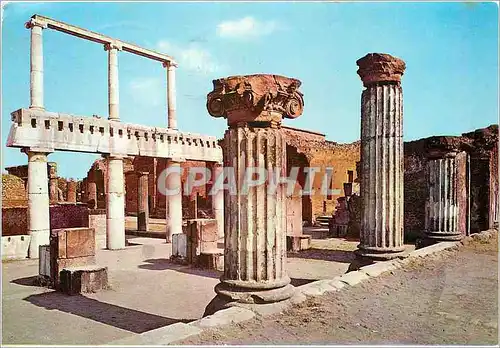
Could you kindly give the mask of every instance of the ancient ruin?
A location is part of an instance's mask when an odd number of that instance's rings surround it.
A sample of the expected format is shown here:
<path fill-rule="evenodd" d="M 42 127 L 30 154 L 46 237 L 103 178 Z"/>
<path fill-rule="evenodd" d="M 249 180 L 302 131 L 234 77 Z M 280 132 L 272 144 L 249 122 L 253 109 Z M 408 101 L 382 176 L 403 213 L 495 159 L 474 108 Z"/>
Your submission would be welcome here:
<path fill-rule="evenodd" d="M 167 327 L 210 327 L 223 310 L 252 315 L 281 310 L 312 296 L 350 286 L 400 266 L 429 246 L 455 245 L 475 233 L 498 228 L 498 124 L 454 136 L 442 135 L 404 142 L 402 79 L 407 67 L 402 59 L 383 53 L 368 53 L 356 62 L 362 83 L 360 140 L 345 144 L 327 140 L 324 133 L 287 126 L 284 121 L 308 116 L 301 87 L 305 79 L 264 73 L 223 77 L 213 80 L 213 89 L 205 96 L 208 115 L 228 121 L 223 137 L 183 132 L 177 125 L 176 86 L 177 63 L 173 57 L 82 28 L 35 14 L 25 25 L 30 31 L 30 104 L 11 112 L 11 126 L 6 145 L 27 155 L 27 164 L 7 167 L 2 179 L 2 260 L 28 259 L 26 269 L 13 262 L 7 265 L 23 274 L 6 284 L 18 291 L 12 284 L 28 287 L 19 293 L 32 311 L 52 309 L 118 328 L 111 343 L 125 330 L 137 336 Z M 49 29 L 101 45 L 107 57 L 108 115 L 83 116 L 46 109 L 44 98 L 44 65 L 43 32 Z M 157 62 L 164 68 L 167 106 L 156 127 L 122 122 L 120 116 L 119 59 L 125 52 Z M 58 176 L 58 163 L 48 161 L 56 150 L 100 155 L 78 179 Z M 138 308 L 129 305 L 136 300 Z"/>
<path fill-rule="evenodd" d="M 224 138 L 224 166 L 233 167 L 235 172 L 235 192 L 225 191 L 225 226 L 224 276 L 215 288 L 220 301 L 250 303 L 260 303 L 280 301 L 290 298 L 293 294 L 293 289 L 286 271 L 286 197 L 285 186 L 279 184 L 271 191 L 269 182 L 246 188 L 243 179 L 248 176 L 248 169 L 276 170 L 280 176 L 284 176 L 286 167 L 286 140 L 280 128 L 282 118 L 296 118 L 302 114 L 304 103 L 303 97 L 299 90 L 301 82 L 299 80 L 276 75 L 251 75 L 247 76 L 235 76 L 214 80 L 214 89 L 207 97 L 207 108 L 210 115 L 227 119 L 228 126 Z M 207 313 L 211 312 L 213 308 L 208 308 Z"/>
<path fill-rule="evenodd" d="M 357 61 L 359 67 L 358 72 L 366 89 L 363 91 L 361 103 L 361 178 L 362 216 L 359 251 L 358 255 L 376 260 L 398 257 L 404 252 L 403 237 L 403 169 L 403 105 L 401 79 L 405 69 L 405 63 L 399 59 L 386 54 L 369 54 Z"/>

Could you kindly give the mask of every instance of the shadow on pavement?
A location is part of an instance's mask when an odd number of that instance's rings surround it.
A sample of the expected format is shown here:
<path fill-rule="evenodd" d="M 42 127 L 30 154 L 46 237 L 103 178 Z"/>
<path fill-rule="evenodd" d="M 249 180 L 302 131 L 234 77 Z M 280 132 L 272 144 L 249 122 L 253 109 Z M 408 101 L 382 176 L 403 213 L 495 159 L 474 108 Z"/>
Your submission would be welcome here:
<path fill-rule="evenodd" d="M 135 333 L 142 333 L 165 326 L 180 322 L 187 323 L 197 319 L 177 319 L 159 316 L 103 302 L 80 295 L 70 296 L 56 291 L 29 296 L 23 299 L 39 307 L 43 307 L 49 310 L 58 310 L 63 312 L 72 314 Z"/>
<path fill-rule="evenodd" d="M 315 281 L 318 279 L 305 279 L 295 278 L 291 278 L 291 280 L 290 284 L 296 287 L 301 286 Z"/>
<path fill-rule="evenodd" d="M 311 248 L 311 249 L 304 250 L 297 252 L 289 252 L 287 256 L 289 258 L 316 259 L 315 260 L 331 261 L 345 263 L 351 263 L 355 258 L 355 254 L 351 251 L 340 250 L 322 249 Z"/>
<path fill-rule="evenodd" d="M 137 267 L 141 269 L 162 271 L 163 270 L 172 270 L 177 271 L 183 273 L 212 278 L 219 279 L 222 273 L 214 270 L 195 268 L 191 266 L 175 264 L 168 259 L 162 258 L 157 259 L 150 259 L 144 260 L 145 264 L 140 265 Z"/>

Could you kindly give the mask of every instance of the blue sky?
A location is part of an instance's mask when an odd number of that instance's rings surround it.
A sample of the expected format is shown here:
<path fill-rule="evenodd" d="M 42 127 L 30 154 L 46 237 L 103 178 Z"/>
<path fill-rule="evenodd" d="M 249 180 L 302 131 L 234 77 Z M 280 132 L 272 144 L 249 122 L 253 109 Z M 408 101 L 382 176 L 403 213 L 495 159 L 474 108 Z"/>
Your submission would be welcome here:
<path fill-rule="evenodd" d="M 455 135 L 498 122 L 498 6 L 492 3 L 161 3 L 11 3 L 4 8 L 2 27 L 2 167 L 27 163 L 27 157 L 17 149 L 6 148 L 5 144 L 10 126 L 10 112 L 29 105 L 29 31 L 23 26 L 32 14 L 36 13 L 108 35 L 171 55 L 180 63 L 177 73 L 177 93 L 178 123 L 180 130 L 222 136 L 227 124 L 224 120 L 211 118 L 205 108 L 206 94 L 212 91 L 212 79 L 236 74 L 273 73 L 301 79 L 305 102 L 304 115 L 286 124 L 325 133 L 329 141 L 350 142 L 358 140 L 360 132 L 360 99 L 362 85 L 357 73 L 356 60 L 370 52 L 392 53 L 406 61 L 407 69 L 403 78 L 404 102 L 404 140 L 412 140 L 433 135 Z M 54 31 L 44 30 L 45 105 L 47 110 L 90 116 L 95 114 L 107 117 L 107 55 L 102 46 Z M 140 58 L 124 52 L 119 54 L 120 111 L 121 121 L 166 126 L 165 72 L 160 63 Z M 66 177 L 82 178 L 97 155 L 58 152 L 50 155 L 49 160 L 58 162 L 59 174 Z"/>

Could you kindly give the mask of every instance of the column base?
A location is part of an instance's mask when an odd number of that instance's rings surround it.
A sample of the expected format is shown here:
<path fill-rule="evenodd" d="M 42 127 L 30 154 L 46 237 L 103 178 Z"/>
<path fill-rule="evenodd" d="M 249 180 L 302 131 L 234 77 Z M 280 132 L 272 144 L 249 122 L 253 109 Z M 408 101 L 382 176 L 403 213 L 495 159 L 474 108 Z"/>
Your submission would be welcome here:
<path fill-rule="evenodd" d="M 429 241 L 435 242 L 435 243 L 443 241 L 460 241 L 465 235 L 459 232 L 425 232 L 425 239 Z"/>
<path fill-rule="evenodd" d="M 207 306 L 204 313 L 203 317 L 213 314 L 219 310 L 225 309 L 234 306 L 256 306 L 285 301 L 291 298 L 296 294 L 295 287 L 290 284 L 287 284 L 281 287 L 268 289 L 263 288 L 259 289 L 254 288 L 236 287 L 226 283 L 222 282 L 216 285 L 215 290 L 217 294 Z"/>
<path fill-rule="evenodd" d="M 404 258 L 408 256 L 408 252 L 406 251 L 404 246 L 393 248 L 368 247 L 365 247 L 358 245 L 358 250 L 354 251 L 357 259 L 367 261 L 385 261 L 398 258 Z"/>
<path fill-rule="evenodd" d="M 37 259 L 39 258 L 39 246 L 42 245 L 49 245 L 50 243 L 50 231 L 48 230 L 41 230 L 37 231 L 29 231 L 30 238 L 30 242 L 28 252 L 28 258 Z"/>
<path fill-rule="evenodd" d="M 292 297 L 296 289 L 290 283 L 290 277 L 286 277 L 280 280 L 272 282 L 257 282 L 249 281 L 227 280 L 222 279 L 220 283 L 215 286 L 215 291 L 218 295 L 226 298 L 230 301 L 235 301 L 241 303 L 269 303 L 282 301 Z"/>

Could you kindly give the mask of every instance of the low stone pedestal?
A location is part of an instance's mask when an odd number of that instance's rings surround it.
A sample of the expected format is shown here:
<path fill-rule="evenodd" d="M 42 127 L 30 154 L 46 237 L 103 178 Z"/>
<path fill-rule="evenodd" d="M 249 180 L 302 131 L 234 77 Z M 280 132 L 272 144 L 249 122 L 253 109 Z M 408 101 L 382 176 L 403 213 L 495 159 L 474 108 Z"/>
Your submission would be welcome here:
<path fill-rule="evenodd" d="M 68 228 L 62 229 L 52 230 L 50 238 L 50 275 L 53 286 L 56 290 L 60 290 L 60 272 L 64 269 L 68 269 L 76 267 L 86 267 L 96 265 L 95 252 L 95 232 L 93 228 Z"/>
<path fill-rule="evenodd" d="M 109 288 L 108 287 L 108 280 L 107 267 L 91 266 L 86 266 L 82 267 L 78 267 L 63 269 L 60 273 L 60 291 L 69 295 L 73 295 L 83 293 L 90 293 Z"/>
<path fill-rule="evenodd" d="M 172 254 L 171 259 L 174 261 L 184 261 L 186 260 L 187 252 L 187 245 L 188 243 L 186 234 L 182 233 L 178 234 L 173 234 L 172 237 Z"/>
<path fill-rule="evenodd" d="M 224 255 L 223 250 L 220 251 L 210 251 L 202 252 L 197 258 L 196 263 L 196 267 L 213 270 L 224 271 Z"/>
<path fill-rule="evenodd" d="M 303 235 L 299 236 L 287 236 L 287 251 L 297 252 L 302 250 L 306 250 L 310 248 L 311 240 L 311 236 L 309 235 Z"/>
<path fill-rule="evenodd" d="M 218 239 L 218 227 L 216 219 L 191 219 L 187 221 L 186 231 L 187 239 L 187 262 L 205 268 L 209 268 L 207 266 L 214 264 L 214 261 L 209 261 L 209 259 L 214 258 L 218 253 L 217 243 Z M 204 261 L 198 259 L 203 254 Z M 223 250 L 220 250 L 220 254 L 223 254 Z"/>

